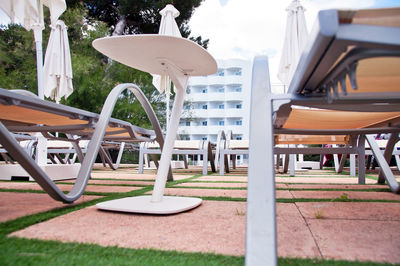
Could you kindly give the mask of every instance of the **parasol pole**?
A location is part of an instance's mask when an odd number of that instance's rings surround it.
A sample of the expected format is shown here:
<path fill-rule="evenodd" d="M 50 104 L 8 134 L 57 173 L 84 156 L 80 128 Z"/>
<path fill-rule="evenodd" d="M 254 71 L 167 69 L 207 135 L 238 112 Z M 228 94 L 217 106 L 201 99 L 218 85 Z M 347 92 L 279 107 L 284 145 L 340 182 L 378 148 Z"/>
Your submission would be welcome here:
<path fill-rule="evenodd" d="M 166 130 L 168 131 L 170 119 L 170 93 L 167 92 L 166 95 Z"/>
<path fill-rule="evenodd" d="M 37 74 L 38 88 L 38 95 L 40 99 L 44 99 L 43 80 L 43 61 L 42 38 L 42 32 L 44 27 L 43 10 L 43 0 L 37 0 L 38 7 L 39 13 L 39 21 L 33 25 L 33 29 L 36 48 Z M 37 133 L 36 135 L 38 143 L 37 142 L 36 156 L 38 165 L 47 165 L 47 140 L 41 133 Z"/>
<path fill-rule="evenodd" d="M 40 99 L 44 99 L 43 82 L 43 60 L 42 39 L 42 32 L 44 27 L 43 16 L 43 1 L 41 0 L 37 0 L 38 7 L 39 13 L 39 19 L 38 23 L 35 23 L 32 28 L 33 28 L 35 42 L 36 48 L 36 53 L 37 71 L 38 91 L 38 95 Z"/>

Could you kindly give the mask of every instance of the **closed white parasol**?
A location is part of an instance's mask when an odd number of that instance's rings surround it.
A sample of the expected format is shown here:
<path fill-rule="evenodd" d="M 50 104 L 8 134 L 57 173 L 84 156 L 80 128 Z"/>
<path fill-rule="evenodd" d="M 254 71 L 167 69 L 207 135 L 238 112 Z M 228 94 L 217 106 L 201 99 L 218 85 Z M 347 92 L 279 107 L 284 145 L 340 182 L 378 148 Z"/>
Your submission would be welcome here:
<path fill-rule="evenodd" d="M 60 101 L 62 97 L 66 98 L 73 92 L 72 77 L 72 69 L 70 51 L 67 32 L 67 28 L 62 20 L 58 20 L 55 25 L 51 25 L 51 32 L 45 56 L 44 73 L 44 95 L 56 100 L 56 103 Z"/>
<path fill-rule="evenodd" d="M 165 8 L 160 11 L 161 16 L 161 21 L 159 31 L 159 35 L 165 35 L 177 37 L 182 37 L 177 24 L 175 18 L 179 16 L 179 12 L 173 5 L 169 4 Z M 166 118 L 167 130 L 169 126 L 170 113 L 169 110 L 169 103 L 171 92 L 170 90 L 171 86 L 171 78 L 167 75 L 153 75 L 153 84 L 157 89 L 161 93 L 166 93 Z"/>
<path fill-rule="evenodd" d="M 305 8 L 301 5 L 299 0 L 293 0 L 291 4 L 286 8 L 287 14 L 287 20 L 285 38 L 278 73 L 278 77 L 285 86 L 286 89 L 289 85 L 295 71 L 302 52 L 307 41 L 308 33 L 304 14 Z"/>
<path fill-rule="evenodd" d="M 52 24 L 55 24 L 58 18 L 66 9 L 66 5 L 65 0 L 2 0 L 0 3 L 0 7 L 10 18 L 12 23 L 19 23 L 27 30 L 33 30 L 35 39 L 36 47 L 37 68 L 38 88 L 38 96 L 43 99 L 43 64 L 42 41 L 42 30 L 44 29 L 43 16 L 43 5 L 47 6 L 50 10 Z"/>

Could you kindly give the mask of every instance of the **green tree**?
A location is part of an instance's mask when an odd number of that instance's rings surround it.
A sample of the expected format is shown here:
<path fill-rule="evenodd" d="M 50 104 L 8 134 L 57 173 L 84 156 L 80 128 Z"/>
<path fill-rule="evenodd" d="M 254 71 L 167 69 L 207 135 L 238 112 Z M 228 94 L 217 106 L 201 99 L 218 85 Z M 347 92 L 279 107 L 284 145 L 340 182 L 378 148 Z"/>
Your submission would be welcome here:
<path fill-rule="evenodd" d="M 138 85 L 143 91 L 151 103 L 161 123 L 165 123 L 165 112 L 164 95 L 160 95 L 151 84 L 151 75 L 115 62 L 110 64 L 108 58 L 95 50 L 91 45 L 94 39 L 110 35 L 115 29 L 115 25 L 122 16 L 126 18 L 126 27 L 123 33 L 153 33 L 158 32 L 160 18 L 159 11 L 168 1 L 82 1 L 72 0 L 67 2 L 68 8 L 61 18 L 68 27 L 68 33 L 71 52 L 74 91 L 66 100 L 62 99 L 61 103 L 94 112 L 99 113 L 110 90 L 120 83 L 133 83 Z M 11 25 L 0 28 L 0 87 L 8 89 L 25 89 L 37 93 L 36 63 L 35 45 L 32 32 L 27 31 L 19 25 Z M 112 117 L 121 119 L 142 127 L 151 128 L 145 112 L 132 94 L 127 91 L 118 102 Z M 184 36 L 190 34 L 187 23 L 195 7 L 199 5 L 201 0 L 175 1 L 174 4 L 182 14 L 176 19 Z M 50 30 L 47 25 L 43 35 L 43 49 L 45 52 Z M 50 25 L 48 10 L 45 8 L 45 24 Z"/>
<path fill-rule="evenodd" d="M 32 32 L 28 32 L 19 25 L 12 24 L 7 27 L 0 28 L 0 87 L 8 89 L 25 89 L 37 93 L 36 59 L 35 52 L 35 47 Z"/>
<path fill-rule="evenodd" d="M 90 18 L 104 22 L 110 27 L 110 34 L 114 35 L 135 34 L 148 34 L 157 33 L 160 25 L 161 17 L 159 13 L 167 4 L 173 4 L 179 10 L 180 14 L 176 19 L 176 21 L 183 37 L 191 39 L 206 48 L 208 44 L 209 40 L 203 40 L 201 36 L 190 37 L 191 32 L 188 23 L 196 7 L 200 6 L 202 0 L 155 0 L 151 1 L 145 0 L 137 0 L 133 1 L 129 0 L 84 0 L 83 3 L 88 9 Z M 72 6 L 81 4 L 82 0 L 70 0 L 66 2 Z"/>

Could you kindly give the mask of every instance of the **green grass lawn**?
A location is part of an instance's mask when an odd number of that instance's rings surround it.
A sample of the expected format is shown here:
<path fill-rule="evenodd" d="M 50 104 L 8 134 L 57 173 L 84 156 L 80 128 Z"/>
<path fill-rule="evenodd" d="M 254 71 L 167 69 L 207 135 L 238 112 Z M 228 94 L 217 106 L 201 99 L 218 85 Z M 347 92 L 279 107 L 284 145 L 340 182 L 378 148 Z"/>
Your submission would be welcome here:
<path fill-rule="evenodd" d="M 49 241 L 8 237 L 10 233 L 20 230 L 34 224 L 42 222 L 95 204 L 102 201 L 124 197 L 141 195 L 151 190 L 152 186 L 147 186 L 139 190 L 125 193 L 109 193 L 101 198 L 73 206 L 69 206 L 41 213 L 30 215 L 13 220 L 0 223 L 0 265 L 95 265 L 189 265 L 244 265 L 245 260 L 243 256 L 228 256 L 206 253 L 193 253 L 174 251 L 165 251 L 149 249 L 136 249 L 113 247 L 104 247 L 93 244 L 71 243 L 62 243 L 58 241 Z M 279 265 L 391 265 L 382 263 L 339 261 L 310 259 L 279 258 Z M 231 201 L 245 201 L 245 199 L 232 198 L 226 197 L 204 197 L 204 199 Z M 190 178 L 169 183 L 168 187 L 180 184 L 186 182 L 192 182 L 199 176 L 194 176 Z M 296 201 L 322 201 L 313 199 L 296 199 Z M 342 198 L 337 201 L 348 201 L 348 199 Z M 22 192 L 33 192 L 31 191 L 19 191 Z M 289 203 L 294 200 L 288 200 Z"/>

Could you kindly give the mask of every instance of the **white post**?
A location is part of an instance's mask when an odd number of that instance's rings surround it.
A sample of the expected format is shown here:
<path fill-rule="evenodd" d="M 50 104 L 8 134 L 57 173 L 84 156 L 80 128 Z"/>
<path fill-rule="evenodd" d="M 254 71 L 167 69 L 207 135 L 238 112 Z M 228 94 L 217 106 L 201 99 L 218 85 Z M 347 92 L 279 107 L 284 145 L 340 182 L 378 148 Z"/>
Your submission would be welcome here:
<path fill-rule="evenodd" d="M 38 0 L 37 2 L 39 14 L 39 21 L 33 25 L 32 24 L 32 29 L 33 29 L 36 48 L 36 53 L 37 71 L 38 91 L 38 95 L 40 99 L 44 99 L 43 82 L 43 59 L 42 38 L 42 32 L 44 28 L 43 4 L 43 0 Z"/>
<path fill-rule="evenodd" d="M 181 114 L 184 101 L 185 93 L 185 89 L 178 89 L 176 92 L 175 98 L 169 125 L 166 136 L 162 153 L 159 166 L 152 196 L 152 202 L 159 202 L 162 200 L 164 192 L 172 154 L 175 138 L 176 140 L 176 133 L 178 129 Z"/>
<path fill-rule="evenodd" d="M 170 119 L 170 96 L 169 92 L 166 92 L 166 128 L 168 131 Z"/>
<path fill-rule="evenodd" d="M 40 165 L 46 165 L 47 163 L 47 139 L 44 137 L 39 133 L 36 134 L 36 135 L 38 143 L 37 142 L 36 153 L 36 160 L 39 166 Z"/>

